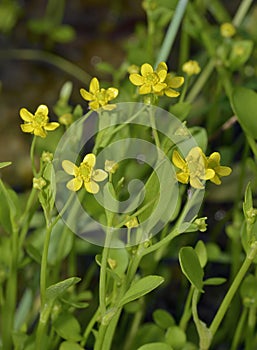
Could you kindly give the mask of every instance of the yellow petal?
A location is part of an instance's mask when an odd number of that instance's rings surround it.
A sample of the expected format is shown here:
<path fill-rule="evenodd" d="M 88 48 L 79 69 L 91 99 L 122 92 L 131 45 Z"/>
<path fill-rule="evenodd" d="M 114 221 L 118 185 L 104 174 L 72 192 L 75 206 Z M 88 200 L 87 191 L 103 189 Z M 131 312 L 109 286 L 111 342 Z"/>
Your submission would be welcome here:
<path fill-rule="evenodd" d="M 156 69 L 157 73 L 161 71 L 162 70 L 166 70 L 167 71 L 168 69 L 167 64 L 165 62 L 161 62 L 158 64 L 157 71 Z"/>
<path fill-rule="evenodd" d="M 100 107 L 99 102 L 95 100 L 95 101 L 90 102 L 89 105 L 90 109 L 95 110 L 99 109 Z"/>
<path fill-rule="evenodd" d="M 183 85 L 184 81 L 184 77 L 171 77 L 168 82 L 169 87 L 174 88 L 178 88 Z"/>
<path fill-rule="evenodd" d="M 165 95 L 172 98 L 176 97 L 180 95 L 180 93 L 172 89 L 169 88 L 164 90 Z"/>
<path fill-rule="evenodd" d="M 66 187 L 70 190 L 74 192 L 78 191 L 81 187 L 83 183 L 82 179 L 78 178 L 75 178 L 71 180 L 66 184 Z"/>
<path fill-rule="evenodd" d="M 43 138 L 45 138 L 47 134 L 46 134 L 45 130 L 41 127 L 35 127 L 34 130 L 34 135 L 39 136 Z"/>
<path fill-rule="evenodd" d="M 196 177 L 192 178 L 191 176 L 190 178 L 190 185 L 194 188 L 199 189 L 203 189 L 204 187 L 200 180 Z"/>
<path fill-rule="evenodd" d="M 180 169 L 185 169 L 183 168 L 187 167 L 186 163 L 179 153 L 178 151 L 174 150 L 173 154 L 172 155 L 172 161 L 176 167 Z"/>
<path fill-rule="evenodd" d="M 223 176 L 227 176 L 231 174 L 232 170 L 230 167 L 223 166 L 219 166 L 216 170 L 215 168 L 217 174 L 222 177 Z"/>
<path fill-rule="evenodd" d="M 108 175 L 104 170 L 100 169 L 96 169 L 93 173 L 93 177 L 92 175 L 93 180 L 98 181 L 96 182 L 104 181 L 107 177 Z"/>
<path fill-rule="evenodd" d="M 34 118 L 34 115 L 27 110 L 26 108 L 22 108 L 20 111 L 20 116 L 23 120 L 27 122 L 31 122 Z"/>
<path fill-rule="evenodd" d="M 209 180 L 215 176 L 215 171 L 212 169 L 205 169 L 204 174 L 202 177 L 201 175 L 201 179 L 208 180 Z"/>
<path fill-rule="evenodd" d="M 216 175 L 214 177 L 210 179 L 210 181 L 217 185 L 220 185 L 221 183 L 221 182 L 220 178 Z"/>
<path fill-rule="evenodd" d="M 99 91 L 99 87 L 100 88 L 98 79 L 95 76 L 91 81 L 90 83 L 89 90 L 92 94 L 94 94 Z"/>
<path fill-rule="evenodd" d="M 163 90 L 167 87 L 167 84 L 163 83 L 160 82 L 160 83 L 155 84 L 153 87 L 154 92 L 159 92 Z"/>
<path fill-rule="evenodd" d="M 75 175 L 76 170 L 78 170 L 78 168 L 75 164 L 68 160 L 64 160 L 62 163 L 62 166 L 66 173 L 70 175 Z"/>
<path fill-rule="evenodd" d="M 146 63 L 142 65 L 141 68 L 141 73 L 143 77 L 144 77 L 150 73 L 150 74 L 153 73 L 153 69 L 151 65 L 147 63 Z"/>
<path fill-rule="evenodd" d="M 189 174 L 184 172 L 180 172 L 176 174 L 177 180 L 182 183 L 185 184 L 187 184 L 189 180 Z"/>
<path fill-rule="evenodd" d="M 20 125 L 23 132 L 27 133 L 31 133 L 35 130 L 34 129 L 31 124 L 22 124 Z"/>
<path fill-rule="evenodd" d="M 215 168 L 213 167 L 219 166 L 220 162 L 220 154 L 218 152 L 214 152 L 209 156 L 208 161 L 208 163 L 210 167 Z"/>
<path fill-rule="evenodd" d="M 139 89 L 139 94 L 146 94 L 151 93 L 151 86 L 149 85 L 143 84 L 145 85 L 142 85 Z"/>
<path fill-rule="evenodd" d="M 84 163 L 85 163 L 91 168 L 93 168 L 95 166 L 96 158 L 94 154 L 93 153 L 89 153 L 91 154 L 88 154 L 84 157 L 83 162 Z"/>
<path fill-rule="evenodd" d="M 117 97 L 119 92 L 118 89 L 111 87 L 107 89 L 107 91 L 108 99 L 111 100 Z"/>
<path fill-rule="evenodd" d="M 60 124 L 57 122 L 50 122 L 52 123 L 47 123 L 44 127 L 45 130 L 52 131 L 59 127 Z"/>
<path fill-rule="evenodd" d="M 102 107 L 104 110 L 110 111 L 114 109 L 115 107 L 116 109 L 116 104 L 108 104 Z"/>
<path fill-rule="evenodd" d="M 159 78 L 161 82 L 165 82 L 163 81 L 165 80 L 167 75 L 167 71 L 165 70 L 161 70 L 157 73 Z"/>
<path fill-rule="evenodd" d="M 82 87 L 80 90 L 80 93 L 83 99 L 87 100 L 85 101 L 90 101 L 94 99 L 94 96 L 90 93 L 84 89 Z"/>
<path fill-rule="evenodd" d="M 143 85 L 144 81 L 144 79 L 141 75 L 137 74 L 130 74 L 129 79 L 131 82 L 133 84 L 137 86 L 139 86 Z"/>
<path fill-rule="evenodd" d="M 40 105 L 37 109 L 35 113 L 35 114 L 39 114 L 37 113 L 47 116 L 48 114 L 48 107 L 45 105 Z"/>
<path fill-rule="evenodd" d="M 95 194 L 98 193 L 99 189 L 99 185 L 93 181 L 88 182 L 84 183 L 85 188 L 87 191 L 87 192 Z"/>

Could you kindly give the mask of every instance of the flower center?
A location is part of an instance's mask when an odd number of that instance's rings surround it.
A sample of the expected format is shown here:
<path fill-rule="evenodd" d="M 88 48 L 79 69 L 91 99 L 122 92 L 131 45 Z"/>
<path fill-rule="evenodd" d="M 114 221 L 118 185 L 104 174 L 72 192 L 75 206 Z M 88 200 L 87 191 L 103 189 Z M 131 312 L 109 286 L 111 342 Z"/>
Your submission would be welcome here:
<path fill-rule="evenodd" d="M 96 96 L 97 101 L 102 105 L 104 105 L 108 103 L 108 98 L 106 92 L 106 90 L 105 89 L 101 89 L 101 90 L 97 92 L 95 96 Z"/>
<path fill-rule="evenodd" d="M 155 73 L 148 73 L 145 78 L 145 83 L 151 85 L 155 85 L 159 82 L 159 78 L 157 74 Z"/>
<path fill-rule="evenodd" d="M 39 112 L 39 113 L 36 114 L 35 117 L 34 123 L 38 126 L 44 126 L 46 125 L 48 121 L 48 117 L 44 114 Z"/>
<path fill-rule="evenodd" d="M 87 163 L 84 163 L 82 162 L 79 167 L 79 170 L 78 175 L 82 178 L 84 182 L 89 182 L 91 177 L 92 170 L 92 166 L 91 168 Z"/>

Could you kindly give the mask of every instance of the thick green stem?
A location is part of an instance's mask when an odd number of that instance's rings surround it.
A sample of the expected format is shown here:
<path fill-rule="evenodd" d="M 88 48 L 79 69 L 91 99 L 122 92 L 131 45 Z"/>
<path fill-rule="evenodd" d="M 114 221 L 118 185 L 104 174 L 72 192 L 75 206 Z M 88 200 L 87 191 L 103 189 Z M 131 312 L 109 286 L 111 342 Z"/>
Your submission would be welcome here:
<path fill-rule="evenodd" d="M 250 251 L 247 255 L 243 263 L 232 284 L 229 289 L 220 306 L 211 324 L 210 329 L 211 332 L 213 336 L 215 336 L 214 335 L 218 329 L 222 321 L 225 314 L 226 313 L 233 298 L 238 289 L 241 282 L 253 261 L 257 254 L 257 242 L 254 242 Z"/>
<path fill-rule="evenodd" d="M 254 0 L 243 0 L 240 5 L 234 17 L 233 22 L 233 23 L 235 26 L 239 26 L 242 22 L 245 17 L 247 12 L 251 5 L 253 1 Z"/>
<path fill-rule="evenodd" d="M 45 299 L 46 288 L 47 282 L 47 263 L 48 253 L 51 235 L 52 230 L 52 226 L 48 223 L 46 228 L 46 232 L 45 237 L 43 251 L 41 263 L 40 280 L 40 291 L 41 303 L 41 307 L 44 307 Z"/>
<path fill-rule="evenodd" d="M 164 40 L 158 55 L 157 58 L 155 65 L 157 66 L 159 62 L 165 61 L 166 62 L 167 60 L 172 47 L 175 39 L 182 19 L 187 6 L 188 0 L 180 0 L 178 4 L 171 22 L 168 29 Z"/>

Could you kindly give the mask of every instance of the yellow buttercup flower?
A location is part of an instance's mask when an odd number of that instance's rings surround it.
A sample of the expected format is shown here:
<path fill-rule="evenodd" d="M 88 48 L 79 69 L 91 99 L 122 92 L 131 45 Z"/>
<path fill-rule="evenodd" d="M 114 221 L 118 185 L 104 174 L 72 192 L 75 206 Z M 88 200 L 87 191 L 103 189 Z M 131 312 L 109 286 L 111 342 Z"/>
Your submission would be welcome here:
<path fill-rule="evenodd" d="M 86 90 L 82 88 L 80 89 L 80 93 L 83 98 L 87 101 L 89 101 L 89 105 L 90 109 L 95 110 L 102 107 L 107 110 L 111 110 L 117 106 L 114 104 L 109 104 L 109 102 L 117 97 L 119 92 L 118 89 L 111 87 L 107 89 L 101 88 L 100 87 L 98 79 L 95 76 L 91 81 L 89 87 L 89 91 Z"/>
<path fill-rule="evenodd" d="M 100 182 L 105 180 L 108 175 L 104 170 L 100 169 L 94 170 L 95 162 L 96 162 L 96 158 L 94 154 L 91 153 L 86 155 L 81 163 L 77 166 L 69 160 L 65 160 L 62 162 L 62 166 L 66 173 L 75 177 L 69 181 L 66 186 L 70 190 L 76 192 L 81 188 L 83 184 L 87 192 L 95 194 L 99 191 L 99 185 L 95 182 Z"/>
<path fill-rule="evenodd" d="M 48 107 L 45 105 L 40 105 L 37 109 L 34 115 L 27 110 L 26 108 L 22 108 L 20 111 L 20 117 L 24 120 L 25 124 L 21 124 L 21 128 L 23 132 L 27 133 L 31 133 L 35 135 L 40 137 L 45 138 L 47 134 L 47 131 L 52 131 L 59 127 L 59 123 L 55 122 L 51 122 L 49 123 L 48 111 Z"/>
<path fill-rule="evenodd" d="M 209 180 L 217 185 L 220 185 L 221 183 L 221 182 L 220 178 L 231 174 L 232 170 L 230 167 L 220 165 L 220 155 L 218 152 L 214 152 L 209 156 L 207 160 L 208 162 L 208 167 L 214 170 L 215 174 L 213 178 L 212 178 Z"/>
<path fill-rule="evenodd" d="M 197 61 L 193 60 L 188 60 L 190 61 L 185 62 L 182 67 L 182 71 L 186 73 L 189 76 L 196 75 L 200 73 L 201 69 Z"/>
<path fill-rule="evenodd" d="M 203 189 L 204 187 L 201 180 L 209 180 L 215 176 L 215 171 L 209 167 L 207 159 L 200 147 L 193 147 L 189 152 L 185 159 L 182 158 L 178 151 L 174 151 L 172 156 L 172 160 L 175 166 L 182 171 L 177 172 L 176 176 L 178 181 L 184 184 L 190 183 L 191 186 L 197 189 Z"/>
<path fill-rule="evenodd" d="M 167 84 L 165 83 L 164 82 L 166 78 L 167 74 L 167 67 L 165 63 L 166 62 L 161 62 L 158 66 L 156 72 L 150 64 L 146 63 L 142 65 L 140 70 L 141 74 L 142 75 L 135 73 L 130 74 L 129 78 L 132 84 L 139 87 L 139 94 L 159 93 L 160 92 L 167 87 Z"/>
<path fill-rule="evenodd" d="M 173 89 L 178 88 L 182 86 L 184 82 L 184 77 L 178 76 L 172 76 L 172 74 L 168 73 L 164 82 L 167 85 L 163 90 L 156 94 L 161 96 L 165 94 L 167 96 L 172 98 L 177 97 L 181 94 L 177 91 Z"/>
<path fill-rule="evenodd" d="M 229 38 L 235 35 L 236 31 L 235 27 L 231 23 L 227 22 L 225 23 L 223 23 L 220 27 L 220 32 L 223 37 L 228 38 Z"/>

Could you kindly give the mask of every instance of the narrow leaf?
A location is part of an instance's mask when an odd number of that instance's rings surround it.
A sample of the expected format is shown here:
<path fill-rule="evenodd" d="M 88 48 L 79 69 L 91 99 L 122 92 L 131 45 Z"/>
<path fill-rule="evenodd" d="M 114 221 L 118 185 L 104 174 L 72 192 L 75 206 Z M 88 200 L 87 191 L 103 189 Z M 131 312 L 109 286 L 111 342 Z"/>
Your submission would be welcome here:
<path fill-rule="evenodd" d="M 133 284 L 131 286 L 125 294 L 121 300 L 119 306 L 121 306 L 141 297 L 147 294 L 158 287 L 158 286 L 164 282 L 164 278 L 160 276 L 150 275 L 139 280 Z"/>

